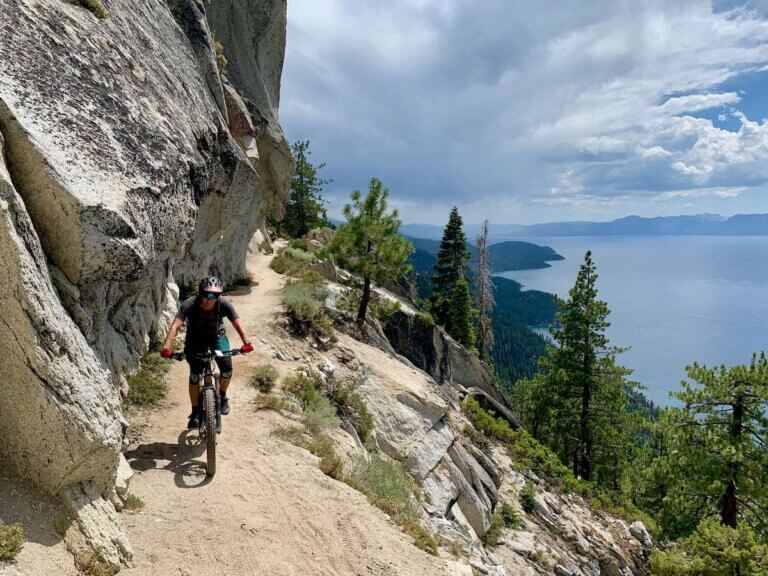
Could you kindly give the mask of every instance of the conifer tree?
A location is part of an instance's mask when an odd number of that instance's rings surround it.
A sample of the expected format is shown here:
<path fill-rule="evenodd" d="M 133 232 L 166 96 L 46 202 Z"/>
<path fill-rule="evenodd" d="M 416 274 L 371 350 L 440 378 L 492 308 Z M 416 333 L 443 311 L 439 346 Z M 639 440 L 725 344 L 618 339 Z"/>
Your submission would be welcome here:
<path fill-rule="evenodd" d="M 476 241 L 478 258 L 475 279 L 475 297 L 477 316 L 477 347 L 480 358 L 486 361 L 490 361 L 490 355 L 494 342 L 494 335 L 492 329 L 492 315 L 495 304 L 494 293 L 494 286 L 492 278 L 492 272 L 488 256 L 488 221 L 484 220 L 482 234 L 478 235 Z"/>
<path fill-rule="evenodd" d="M 753 358 L 749 366 L 707 368 L 695 363 L 687 368 L 688 381 L 682 382 L 682 390 L 673 394 L 684 406 L 665 409 L 660 425 L 668 438 L 669 448 L 660 462 L 667 489 L 664 504 L 668 518 L 690 518 L 689 527 L 707 516 L 718 516 L 722 525 L 735 529 L 742 520 L 753 527 L 761 538 L 768 538 L 768 359 L 762 354 Z"/>
<path fill-rule="evenodd" d="M 460 278 L 469 272 L 466 263 L 470 256 L 467 250 L 467 241 L 464 233 L 462 219 L 455 205 L 450 212 L 449 220 L 445 228 L 437 255 L 437 262 L 435 266 L 435 274 L 432 278 L 432 296 L 430 300 L 430 311 L 435 321 L 440 325 L 447 326 L 449 321 L 451 295 L 456 284 Z"/>
<path fill-rule="evenodd" d="M 446 331 L 458 342 L 468 349 L 474 348 L 475 344 L 475 333 L 473 325 L 473 319 L 472 300 L 468 282 L 465 276 L 461 276 L 454 286 L 449 303 L 449 309 L 448 322 L 446 325 Z"/>
<path fill-rule="evenodd" d="M 525 421 L 533 421 L 538 438 L 548 443 L 572 469 L 576 476 L 617 488 L 622 466 L 631 442 L 631 418 L 627 411 L 627 393 L 638 384 L 626 380 L 631 371 L 616 365 L 615 358 L 623 349 L 610 346 L 604 331 L 609 327 L 607 304 L 599 299 L 596 284 L 598 276 L 591 255 L 588 251 L 567 300 L 558 299 L 557 326 L 549 329 L 556 346 L 548 347 L 548 356 L 541 360 L 541 372 L 533 380 L 520 382 L 519 403 L 532 412 L 525 417 Z"/>
<path fill-rule="evenodd" d="M 290 236 L 296 238 L 301 237 L 314 228 L 328 225 L 325 203 L 321 195 L 324 186 L 333 180 L 320 178 L 318 172 L 325 167 L 325 163 L 315 166 L 311 163 L 309 157 L 311 153 L 309 149 L 310 141 L 298 141 L 292 145 L 292 151 L 295 162 L 295 170 L 291 183 L 290 193 L 284 216 L 279 226 L 281 230 Z"/>
<path fill-rule="evenodd" d="M 362 200 L 360 191 L 354 191 L 351 196 L 352 204 L 345 205 L 344 212 L 347 223 L 338 229 L 328 249 L 342 267 L 362 277 L 364 282 L 363 290 L 357 317 L 360 322 L 365 320 L 371 296 L 371 282 L 381 283 L 399 278 L 410 270 L 407 260 L 414 247 L 398 232 L 400 223 L 396 209 L 388 213 L 387 199 L 390 191 L 377 179 L 373 177 L 370 181 L 368 195 Z"/>

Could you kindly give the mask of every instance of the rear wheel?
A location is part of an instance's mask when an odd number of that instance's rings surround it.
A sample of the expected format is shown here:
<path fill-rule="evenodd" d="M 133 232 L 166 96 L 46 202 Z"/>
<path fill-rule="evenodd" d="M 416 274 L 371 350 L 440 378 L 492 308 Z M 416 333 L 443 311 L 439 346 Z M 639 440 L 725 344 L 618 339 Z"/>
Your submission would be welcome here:
<path fill-rule="evenodd" d="M 216 412 L 216 407 L 215 392 L 213 388 L 206 388 L 204 391 L 204 403 L 207 452 L 207 475 L 211 477 L 215 475 L 216 469 L 216 445 L 217 441 Z"/>

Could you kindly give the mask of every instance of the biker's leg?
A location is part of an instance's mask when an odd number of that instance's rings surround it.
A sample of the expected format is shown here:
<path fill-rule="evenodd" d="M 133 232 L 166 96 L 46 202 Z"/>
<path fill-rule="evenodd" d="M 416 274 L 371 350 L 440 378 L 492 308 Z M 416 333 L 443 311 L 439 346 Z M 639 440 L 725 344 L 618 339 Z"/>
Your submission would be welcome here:
<path fill-rule="evenodd" d="M 199 384 L 203 376 L 204 368 L 204 362 L 188 359 L 190 370 L 188 389 L 191 406 L 191 412 L 188 425 L 194 427 L 193 419 L 199 419 L 200 415 L 199 400 L 199 396 L 200 388 Z"/>
<path fill-rule="evenodd" d="M 220 371 L 219 386 L 222 405 L 222 414 L 227 415 L 229 412 L 229 405 L 227 393 L 232 377 L 232 361 L 230 357 L 217 358 L 215 359 Z"/>

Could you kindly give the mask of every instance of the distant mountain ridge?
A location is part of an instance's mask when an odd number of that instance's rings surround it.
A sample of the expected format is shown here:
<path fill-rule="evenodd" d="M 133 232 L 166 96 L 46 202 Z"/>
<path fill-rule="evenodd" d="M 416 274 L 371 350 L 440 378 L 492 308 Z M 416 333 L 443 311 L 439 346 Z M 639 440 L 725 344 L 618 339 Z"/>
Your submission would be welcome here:
<path fill-rule="evenodd" d="M 571 221 L 524 225 L 497 224 L 491 225 L 491 235 L 493 240 L 517 237 L 557 236 L 643 235 L 648 236 L 675 235 L 723 235 L 734 236 L 757 235 L 768 235 L 768 214 L 740 214 L 729 217 L 712 214 L 669 216 L 647 218 L 633 215 L 606 222 Z M 406 224 L 400 227 L 402 233 L 419 238 L 441 238 L 443 227 L 426 224 Z M 470 239 L 480 231 L 480 225 L 466 225 L 465 229 Z"/>

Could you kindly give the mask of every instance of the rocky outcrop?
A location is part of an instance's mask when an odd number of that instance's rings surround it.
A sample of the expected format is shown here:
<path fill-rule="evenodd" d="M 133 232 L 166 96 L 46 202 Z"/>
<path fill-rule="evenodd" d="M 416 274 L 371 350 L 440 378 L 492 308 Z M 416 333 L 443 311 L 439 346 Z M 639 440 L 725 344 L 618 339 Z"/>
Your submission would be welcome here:
<path fill-rule="evenodd" d="M 393 349 L 439 382 L 457 384 L 464 388 L 477 387 L 497 400 L 502 400 L 496 386 L 496 380 L 489 366 L 451 338 L 439 327 L 417 315 L 401 310 L 390 316 L 384 326 L 384 331 Z"/>
<path fill-rule="evenodd" d="M 216 67 L 204 4 L 195 0 L 108 2 L 108 17 L 100 20 L 82 7 L 58 0 L 0 0 L 0 131 L 4 156 L 0 173 L 0 248 L 7 286 L 3 293 L 5 335 L 0 351 L 0 452 L 5 467 L 66 498 L 78 513 L 82 530 L 112 563 L 130 555 L 112 505 L 122 426 L 118 383 L 136 365 L 151 336 L 162 330 L 177 302 L 176 283 L 188 283 L 205 272 L 230 280 L 242 276 L 248 243 L 267 215 L 280 213 L 292 169 L 288 147 L 277 120 L 277 97 L 284 45 L 284 1 L 264 1 L 244 19 L 251 28 L 233 31 L 228 39 L 247 56 L 248 47 L 260 47 L 258 77 L 270 96 L 270 107 L 256 110 L 235 95 Z"/>

